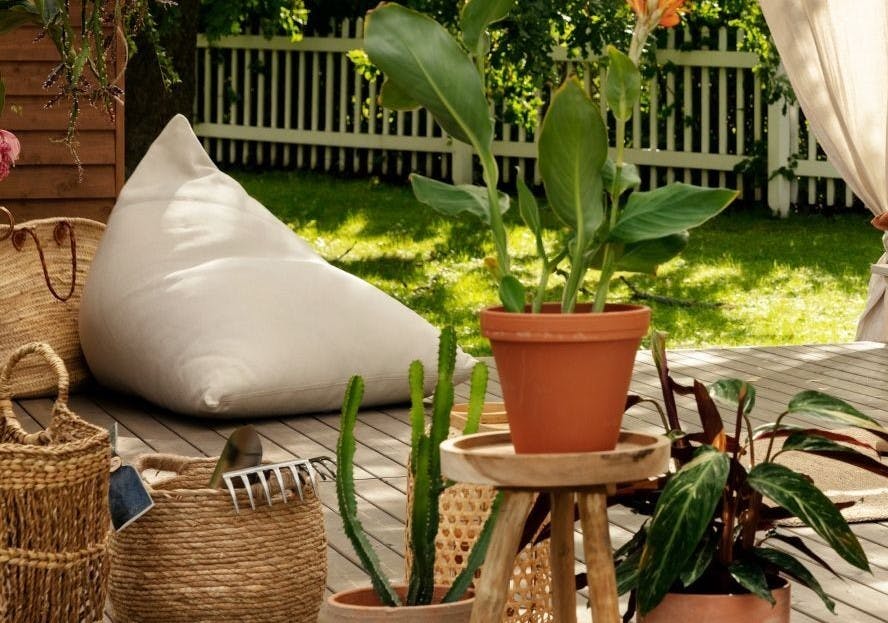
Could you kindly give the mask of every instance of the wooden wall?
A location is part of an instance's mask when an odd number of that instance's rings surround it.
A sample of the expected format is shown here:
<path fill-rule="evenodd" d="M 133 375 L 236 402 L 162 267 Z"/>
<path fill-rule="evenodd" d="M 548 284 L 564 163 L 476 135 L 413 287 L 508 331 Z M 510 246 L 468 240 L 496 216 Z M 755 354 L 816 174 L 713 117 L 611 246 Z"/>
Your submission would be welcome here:
<path fill-rule="evenodd" d="M 17 221 L 54 216 L 76 216 L 105 221 L 124 182 L 124 107 L 118 103 L 115 124 L 111 123 L 105 114 L 83 102 L 78 122 L 79 155 L 83 165 L 83 178 L 78 181 L 78 172 L 68 148 L 57 140 L 64 138 L 68 117 L 68 103 L 63 101 L 48 109 L 44 108 L 53 91 L 42 88 L 43 82 L 57 62 L 57 51 L 47 39 L 34 43 L 37 30 L 33 28 L 21 28 L 15 32 L 0 36 L 0 73 L 6 85 L 6 106 L 0 119 L 0 128 L 8 129 L 17 135 L 22 144 L 21 157 L 8 178 L 0 182 L 0 203 L 12 211 Z M 12 109 L 17 106 L 21 107 L 20 115 Z"/>

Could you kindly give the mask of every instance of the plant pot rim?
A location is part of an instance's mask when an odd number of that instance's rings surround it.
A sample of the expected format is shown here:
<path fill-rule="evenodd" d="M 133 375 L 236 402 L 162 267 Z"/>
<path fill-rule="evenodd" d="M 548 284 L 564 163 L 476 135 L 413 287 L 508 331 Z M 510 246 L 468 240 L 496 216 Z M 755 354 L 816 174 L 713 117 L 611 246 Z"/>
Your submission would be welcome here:
<path fill-rule="evenodd" d="M 544 317 L 548 318 L 555 317 L 570 317 L 580 315 L 587 315 L 594 316 L 602 314 L 634 313 L 639 314 L 650 312 L 650 307 L 641 304 L 621 303 L 607 303 L 603 312 L 598 314 L 591 312 L 593 303 L 577 303 L 574 312 L 564 313 L 560 311 L 561 304 L 557 302 L 547 302 L 542 305 L 542 311 L 537 313 L 531 311 L 531 306 L 526 304 L 524 312 L 509 312 L 501 305 L 482 308 L 481 313 L 491 315 Z"/>
<path fill-rule="evenodd" d="M 590 313 L 591 304 L 580 304 L 574 313 L 561 313 L 558 303 L 550 303 L 543 306 L 543 313 L 518 313 L 505 311 L 503 307 L 484 308 L 480 314 L 481 333 L 492 341 L 497 340 L 513 342 L 603 342 L 640 339 L 647 333 L 650 325 L 651 309 L 643 305 L 609 304 L 603 313 Z"/>
<path fill-rule="evenodd" d="M 338 609 L 358 612 L 371 609 L 375 612 L 400 612 L 405 609 L 418 610 L 431 613 L 440 610 L 447 610 L 457 604 L 464 604 L 475 599 L 474 592 L 470 587 L 459 600 L 449 603 L 435 603 L 428 605 L 409 606 L 405 605 L 395 607 L 380 605 L 365 605 L 343 601 L 343 598 L 370 593 L 375 597 L 375 589 L 371 586 L 364 586 L 337 592 L 329 596 L 326 601 L 328 605 Z M 402 596 L 406 593 L 407 585 L 402 583 L 393 583 L 392 587 Z M 435 595 L 446 593 L 450 586 L 435 584 Z"/>

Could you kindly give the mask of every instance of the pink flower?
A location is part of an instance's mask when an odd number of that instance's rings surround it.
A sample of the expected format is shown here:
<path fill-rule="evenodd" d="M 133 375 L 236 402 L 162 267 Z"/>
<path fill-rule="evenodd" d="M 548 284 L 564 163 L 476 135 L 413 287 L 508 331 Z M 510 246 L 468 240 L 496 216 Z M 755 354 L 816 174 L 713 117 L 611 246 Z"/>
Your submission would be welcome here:
<path fill-rule="evenodd" d="M 9 174 L 11 168 L 19 157 L 21 148 L 20 141 L 13 133 L 6 130 L 0 129 L 0 181 L 6 178 Z"/>

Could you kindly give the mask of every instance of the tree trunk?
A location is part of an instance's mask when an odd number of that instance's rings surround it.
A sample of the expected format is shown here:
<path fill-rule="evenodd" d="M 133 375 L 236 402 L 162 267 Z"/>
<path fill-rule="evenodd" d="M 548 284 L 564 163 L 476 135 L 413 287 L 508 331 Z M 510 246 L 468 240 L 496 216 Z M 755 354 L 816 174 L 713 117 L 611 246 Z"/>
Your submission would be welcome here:
<path fill-rule="evenodd" d="M 138 52 L 130 59 L 126 70 L 125 97 L 126 172 L 127 178 L 138 164 L 150 145 L 166 124 L 175 114 L 180 113 L 192 120 L 196 83 L 195 75 L 196 41 L 200 0 L 179 0 L 176 6 L 165 8 L 156 4 L 154 13 L 160 36 L 159 44 L 166 50 L 181 81 L 168 90 L 164 87 L 158 62 L 152 44 L 142 35 L 137 40 Z"/>

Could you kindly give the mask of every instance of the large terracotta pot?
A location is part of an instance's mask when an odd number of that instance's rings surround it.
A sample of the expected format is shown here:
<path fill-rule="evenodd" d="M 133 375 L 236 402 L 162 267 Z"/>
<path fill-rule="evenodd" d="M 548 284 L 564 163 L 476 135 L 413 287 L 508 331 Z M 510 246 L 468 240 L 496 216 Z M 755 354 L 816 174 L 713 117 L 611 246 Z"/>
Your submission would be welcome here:
<path fill-rule="evenodd" d="M 720 623 L 789 623 L 791 611 L 790 584 L 782 579 L 782 585 L 771 592 L 777 603 L 772 607 L 770 603 L 752 594 L 732 595 L 690 594 L 669 593 L 655 609 L 643 617 L 639 617 L 639 621 L 645 623 L 666 623 L 687 622 L 700 623 L 710 621 Z"/>
<path fill-rule="evenodd" d="M 637 349 L 650 324 L 650 309 L 644 306 L 608 305 L 604 313 L 589 313 L 590 305 L 578 305 L 576 313 L 562 314 L 558 304 L 545 304 L 541 314 L 505 312 L 502 307 L 483 310 L 481 314 L 481 332 L 490 340 L 502 387 L 513 443 L 518 453 L 586 452 L 613 449 L 617 442 Z"/>
<path fill-rule="evenodd" d="M 475 595 L 469 590 L 465 598 L 454 603 L 440 604 L 441 599 L 450 587 L 436 585 L 432 605 L 426 606 L 392 607 L 383 606 L 371 587 L 364 587 L 340 592 L 330 596 L 322 608 L 317 623 L 343 623 L 348 622 L 371 623 L 469 623 Z M 395 585 L 394 589 L 402 599 L 406 593 L 406 585 Z"/>

